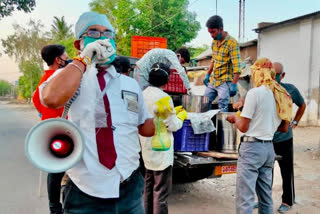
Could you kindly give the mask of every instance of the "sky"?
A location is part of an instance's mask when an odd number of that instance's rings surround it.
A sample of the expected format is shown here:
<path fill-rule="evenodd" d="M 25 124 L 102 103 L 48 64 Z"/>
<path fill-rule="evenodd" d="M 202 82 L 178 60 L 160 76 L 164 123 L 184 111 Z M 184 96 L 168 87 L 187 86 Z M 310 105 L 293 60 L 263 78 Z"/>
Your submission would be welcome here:
<path fill-rule="evenodd" d="M 258 22 L 277 22 L 308 14 L 313 12 L 320 11 L 320 0 L 246 0 L 245 17 L 245 41 L 256 39 L 258 35 L 252 29 L 257 28 Z M 45 30 L 49 30 L 53 21 L 54 16 L 60 17 L 64 16 L 68 24 L 74 24 L 79 16 L 84 12 L 90 10 L 88 5 L 91 0 L 36 0 L 36 6 L 35 10 L 28 14 L 21 12 L 14 12 L 11 16 L 0 19 L 0 39 L 5 39 L 10 35 L 14 33 L 13 24 L 16 23 L 25 26 L 30 19 L 41 20 L 45 25 Z M 211 16 L 216 14 L 216 0 L 189 0 L 190 4 L 188 10 L 197 13 L 197 19 L 201 25 L 201 29 L 198 33 L 197 37 L 188 44 L 196 47 L 205 44 L 210 45 L 212 40 L 205 26 L 207 19 Z M 224 29 L 232 36 L 238 38 L 239 20 L 239 0 L 217 0 L 217 14 L 223 18 L 224 24 Z M 21 74 L 16 63 L 3 53 L 3 49 L 0 43 L 0 79 L 4 79 L 10 82 L 16 81 Z"/>

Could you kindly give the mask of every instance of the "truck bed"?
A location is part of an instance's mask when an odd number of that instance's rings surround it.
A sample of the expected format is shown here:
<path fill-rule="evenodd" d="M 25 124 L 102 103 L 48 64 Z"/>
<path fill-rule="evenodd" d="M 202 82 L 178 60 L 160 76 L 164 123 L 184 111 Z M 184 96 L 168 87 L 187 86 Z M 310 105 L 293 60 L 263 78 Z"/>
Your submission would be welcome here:
<path fill-rule="evenodd" d="M 222 158 L 220 154 L 224 154 L 224 153 L 213 154 L 209 152 L 196 153 L 186 152 L 175 152 L 174 155 L 173 178 L 175 182 L 190 182 L 207 178 L 216 178 L 226 174 L 231 174 L 236 173 L 237 159 L 237 154 L 225 154 L 227 156 Z M 281 156 L 276 156 L 276 160 L 281 159 Z M 218 156 L 221 158 L 210 157 L 212 156 Z"/>

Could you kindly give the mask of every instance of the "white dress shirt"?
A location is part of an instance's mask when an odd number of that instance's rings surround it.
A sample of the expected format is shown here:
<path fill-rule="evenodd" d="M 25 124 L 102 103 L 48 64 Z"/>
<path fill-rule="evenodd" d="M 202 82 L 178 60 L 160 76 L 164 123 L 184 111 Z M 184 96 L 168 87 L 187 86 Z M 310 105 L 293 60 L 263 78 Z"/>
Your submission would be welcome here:
<path fill-rule="evenodd" d="M 146 137 L 140 136 L 140 140 L 142 152 L 142 155 L 145 167 L 150 170 L 158 171 L 163 170 L 173 164 L 174 154 L 173 155 L 174 141 L 172 131 L 176 131 L 182 127 L 182 121 L 176 116 L 172 99 L 170 99 L 170 105 L 173 110 L 172 115 L 167 118 L 164 122 L 167 127 L 168 133 L 170 136 L 171 142 L 171 146 L 169 150 L 165 151 L 156 151 L 152 150 L 151 142 L 153 137 Z M 154 116 L 154 112 L 153 111 L 155 103 L 160 99 L 169 95 L 157 87 L 149 86 L 143 92 L 144 99 L 148 109 L 150 113 Z"/>
<path fill-rule="evenodd" d="M 78 126 L 85 136 L 85 148 L 83 158 L 72 168 L 66 172 L 78 188 L 89 195 L 101 198 L 119 198 L 120 182 L 126 179 L 131 175 L 133 171 L 139 167 L 139 156 L 140 148 L 138 130 L 137 126 L 144 123 L 146 119 L 151 118 L 145 106 L 141 89 L 135 80 L 129 77 L 117 73 L 113 66 L 109 67 L 104 77 L 106 82 L 106 90 L 100 92 L 98 82 L 96 77 L 97 69 L 93 65 L 91 69 L 84 73 L 80 89 L 80 95 L 72 105 L 68 115 L 70 120 Z M 109 99 L 112 123 L 115 128 L 113 135 L 114 143 L 117 156 L 115 167 L 110 170 L 101 164 L 98 157 L 95 132 L 96 119 L 90 119 L 91 115 L 95 115 L 91 106 L 93 102 L 97 106 L 99 93 L 106 93 Z M 129 100 L 125 98 L 128 93 L 133 97 L 137 98 L 135 105 L 128 105 Z M 59 70 L 39 87 L 40 91 L 40 100 L 42 100 L 41 90 L 54 76 L 59 74 Z M 86 106 L 92 109 L 85 109 Z M 82 113 L 78 109 L 83 109 Z M 84 113 L 86 110 L 91 112 Z"/>

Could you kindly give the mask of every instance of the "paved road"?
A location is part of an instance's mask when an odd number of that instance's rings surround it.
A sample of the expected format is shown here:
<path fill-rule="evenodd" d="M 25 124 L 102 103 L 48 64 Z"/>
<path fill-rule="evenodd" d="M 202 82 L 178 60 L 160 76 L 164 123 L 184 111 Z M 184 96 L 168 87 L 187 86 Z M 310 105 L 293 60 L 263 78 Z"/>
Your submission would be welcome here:
<path fill-rule="evenodd" d="M 46 191 L 46 174 L 44 173 L 42 177 L 41 193 L 39 197 L 39 177 L 40 171 L 32 166 L 25 156 L 24 151 L 24 144 L 25 136 L 32 126 L 38 122 L 38 117 L 36 112 L 33 108 L 20 105 L 4 105 L 0 100 L 0 168 L 1 172 L 0 181 L 0 189 L 2 194 L 0 194 L 0 214 L 43 214 L 48 213 L 48 209 Z M 211 179 L 188 184 L 184 184 L 174 185 L 172 194 L 169 199 L 169 209 L 170 213 L 177 214 L 183 213 L 187 214 L 202 213 L 212 213 L 212 212 L 229 214 L 234 212 L 234 206 L 233 202 L 234 192 L 234 176 L 226 176 L 227 180 Z M 225 194 L 227 185 L 232 187 L 228 191 L 229 194 Z"/>
<path fill-rule="evenodd" d="M 46 174 L 44 173 L 42 177 L 41 193 L 39 196 L 39 170 L 32 166 L 25 156 L 24 151 L 24 142 L 26 134 L 33 125 L 37 123 L 39 119 L 36 112 L 32 107 L 28 107 L 21 105 L 5 105 L 0 101 L 0 192 L 0 214 L 44 214 L 49 213 L 48 210 L 46 190 Z M 174 184 L 172 193 L 169 198 L 169 212 L 172 214 L 209 214 L 213 213 L 222 214 L 235 214 L 235 174 L 213 179 L 206 179 L 192 183 L 184 184 Z M 312 153 L 312 151 L 320 151 L 319 136 L 319 129 L 299 129 L 295 131 L 296 143 L 300 143 L 296 149 L 296 191 L 298 204 L 288 213 L 302 213 L 319 214 L 319 170 L 315 169 L 319 165 L 320 153 Z M 281 180 L 277 163 L 276 165 L 273 193 L 275 214 L 281 200 Z M 256 214 L 257 210 L 252 213 Z"/>
<path fill-rule="evenodd" d="M 35 111 L 30 108 L 19 106 L 9 105 L 4 105 L 0 101 L 0 169 L 1 173 L 0 180 L 0 188 L 1 192 L 0 197 L 0 214 L 43 214 L 48 212 L 45 184 L 46 175 L 43 175 L 41 193 L 41 197 L 39 197 L 39 170 L 32 166 L 27 159 L 24 153 L 24 139 L 29 129 L 36 123 L 38 119 Z"/>

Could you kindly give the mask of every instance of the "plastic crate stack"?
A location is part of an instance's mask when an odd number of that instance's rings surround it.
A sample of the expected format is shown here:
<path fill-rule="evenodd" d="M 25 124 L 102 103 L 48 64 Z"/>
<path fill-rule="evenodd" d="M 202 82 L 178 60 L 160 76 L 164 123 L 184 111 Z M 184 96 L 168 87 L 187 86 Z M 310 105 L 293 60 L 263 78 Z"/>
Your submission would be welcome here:
<path fill-rule="evenodd" d="M 193 128 L 192 128 L 190 120 L 185 120 L 183 123 L 183 127 L 179 130 L 178 131 L 173 133 L 174 139 L 174 151 L 187 152 L 192 152 L 209 151 L 209 143 L 210 133 L 196 134 L 194 134 Z"/>
<path fill-rule="evenodd" d="M 186 94 L 187 92 L 187 91 L 180 76 L 176 70 L 174 69 L 170 69 L 170 73 L 169 80 L 167 85 L 165 85 L 164 91 L 167 92 L 177 94 Z"/>
<path fill-rule="evenodd" d="M 146 53 L 150 50 L 156 48 L 167 48 L 167 42 L 166 38 L 156 37 L 135 36 L 134 36 L 132 36 L 131 41 L 131 56 L 134 57 L 140 58 Z"/>

